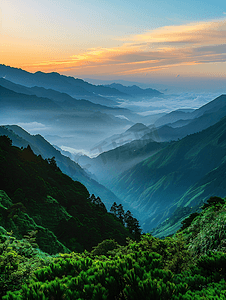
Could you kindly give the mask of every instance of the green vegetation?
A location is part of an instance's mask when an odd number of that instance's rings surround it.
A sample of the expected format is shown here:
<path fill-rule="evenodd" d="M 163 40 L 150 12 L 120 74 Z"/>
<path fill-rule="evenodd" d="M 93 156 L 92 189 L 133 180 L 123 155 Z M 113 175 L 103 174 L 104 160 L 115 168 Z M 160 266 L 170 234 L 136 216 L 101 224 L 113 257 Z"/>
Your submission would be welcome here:
<path fill-rule="evenodd" d="M 91 250 L 91 248 L 107 238 L 114 239 L 122 245 L 126 243 L 126 236 L 133 238 L 134 234 L 129 232 L 119 220 L 106 210 L 105 206 L 99 197 L 90 196 L 85 186 L 62 173 L 58 167 L 54 158 L 44 160 L 40 155 L 36 156 L 29 146 L 23 149 L 12 146 L 11 140 L 6 136 L 0 136 L 0 173 L 1 181 L 0 206 L 0 217 L 1 225 L 8 231 L 12 230 L 16 238 L 20 239 L 30 231 L 37 231 L 37 242 L 41 250 L 50 254 L 63 253 L 74 251 L 81 252 L 85 250 Z"/>
<path fill-rule="evenodd" d="M 161 240 L 149 234 L 140 235 L 139 223 L 129 211 L 125 212 L 121 204 L 113 203 L 110 214 L 106 209 L 100 198 L 89 194 L 83 185 L 72 180 L 61 172 L 53 158 L 46 160 L 36 156 L 29 147 L 22 149 L 12 147 L 10 138 L 3 136 L 0 140 L 0 174 L 2 178 L 0 196 L 0 296 L 3 300 L 22 299 L 43 299 L 118 300 L 156 299 L 162 300 L 225 299 L 226 295 L 226 235 L 225 231 L 226 217 L 226 203 L 224 198 L 212 197 L 195 212 L 195 208 L 178 208 L 171 220 L 172 226 L 191 213 L 189 217 L 183 220 L 181 229 L 174 235 Z"/>
<path fill-rule="evenodd" d="M 12 254 L 14 250 L 5 250 L 3 263 L 0 265 L 3 271 L 1 277 L 1 285 L 7 279 L 10 284 L 5 286 L 2 299 L 77 299 L 83 300 L 96 299 L 119 299 L 128 300 L 143 299 L 176 300 L 181 299 L 185 300 L 192 299 L 225 299 L 226 291 L 225 273 L 226 269 L 226 254 L 222 252 L 210 252 L 201 256 L 192 256 L 182 234 L 162 240 L 149 235 L 143 235 L 139 243 L 128 238 L 126 246 L 119 246 L 114 240 L 106 240 L 101 243 L 91 252 L 60 254 L 55 257 L 47 257 L 40 259 L 38 254 L 26 260 L 18 254 Z M 25 264 L 33 271 L 26 271 Z M 17 285 L 12 280 L 17 276 Z M 14 242 L 18 245 L 19 241 Z"/>
<path fill-rule="evenodd" d="M 212 196 L 217 195 L 221 197 L 225 197 L 226 176 L 225 178 L 226 166 L 226 118 L 224 117 L 216 124 L 200 132 L 189 135 L 180 140 L 171 142 L 164 148 L 157 153 L 121 174 L 112 181 L 109 185 L 118 197 L 131 204 L 132 208 L 136 209 L 136 216 L 142 223 L 142 227 L 145 232 L 149 232 L 167 219 L 171 217 L 176 208 L 183 207 L 188 207 L 192 208 L 200 206 Z M 175 233 L 180 222 L 175 226 L 169 223 L 169 227 L 164 227 L 165 235 Z M 160 236 L 159 232 L 154 232 Z"/>

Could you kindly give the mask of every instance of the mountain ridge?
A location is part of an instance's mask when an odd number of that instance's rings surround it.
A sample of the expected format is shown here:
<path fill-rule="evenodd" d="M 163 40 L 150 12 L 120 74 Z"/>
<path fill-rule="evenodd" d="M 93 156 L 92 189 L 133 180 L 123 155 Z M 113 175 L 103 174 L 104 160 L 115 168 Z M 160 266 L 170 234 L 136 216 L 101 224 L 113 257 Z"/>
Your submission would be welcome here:
<path fill-rule="evenodd" d="M 192 202 L 187 200 L 182 201 L 184 194 L 198 182 L 201 180 L 216 168 L 221 166 L 225 157 L 225 153 L 226 147 L 225 140 L 219 145 L 217 141 L 225 135 L 226 121 L 226 117 L 214 125 L 198 133 L 193 134 L 186 137 L 177 142 L 173 142 L 168 146 L 156 154 L 135 166 L 114 179 L 110 185 L 109 185 L 115 193 L 133 205 L 134 209 L 140 212 L 139 219 L 143 213 L 147 214 L 148 210 L 153 219 L 145 229 L 151 229 L 169 216 L 177 206 L 196 205 L 201 199 L 201 194 Z M 223 182 L 221 185 L 221 192 L 216 187 L 215 193 L 219 192 L 219 196 L 226 192 L 223 187 Z M 209 196 L 210 192 L 202 195 L 204 200 Z M 198 186 L 202 191 L 205 187 Z M 142 216 L 143 222 L 145 218 Z"/>

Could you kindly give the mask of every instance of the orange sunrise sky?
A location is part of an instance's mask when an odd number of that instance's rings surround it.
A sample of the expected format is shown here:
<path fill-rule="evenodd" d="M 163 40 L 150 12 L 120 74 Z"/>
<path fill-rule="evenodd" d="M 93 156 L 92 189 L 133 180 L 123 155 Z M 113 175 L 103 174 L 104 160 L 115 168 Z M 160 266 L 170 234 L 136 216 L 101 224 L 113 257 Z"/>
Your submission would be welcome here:
<path fill-rule="evenodd" d="M 80 78 L 136 80 L 142 82 L 152 81 L 171 84 L 199 79 L 213 81 L 226 79 L 226 6 L 224 1 L 179 1 L 175 0 L 170 2 L 162 1 L 100 1 L 44 0 L 37 1 L 33 0 L 2 0 L 0 6 L 1 29 L 0 34 L 0 63 L 14 67 L 18 67 L 31 72 L 41 71 L 48 72 L 55 72 Z"/>

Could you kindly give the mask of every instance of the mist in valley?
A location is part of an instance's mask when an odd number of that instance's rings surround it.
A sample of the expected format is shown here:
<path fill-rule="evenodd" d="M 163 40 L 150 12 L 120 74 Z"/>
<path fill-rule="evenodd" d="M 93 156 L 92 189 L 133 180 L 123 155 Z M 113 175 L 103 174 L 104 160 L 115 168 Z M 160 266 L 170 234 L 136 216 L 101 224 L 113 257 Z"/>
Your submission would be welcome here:
<path fill-rule="evenodd" d="M 197 133 L 216 123 L 226 115 L 225 98 L 214 92 L 184 92 L 178 93 L 160 92 L 150 87 L 142 88 L 136 85 L 126 86 L 120 84 L 94 85 L 80 79 L 58 75 L 54 73 L 27 73 L 21 75 L 21 70 L 7 68 L 3 65 L 0 69 L 0 98 L 0 112 L 1 126 L 8 125 L 17 125 L 32 136 L 36 137 L 41 136 L 49 143 L 62 155 L 69 158 L 80 166 L 85 173 L 85 177 L 76 177 L 70 168 L 66 167 L 65 172 L 74 179 L 79 180 L 89 186 L 91 194 L 95 191 L 96 196 L 102 195 L 102 200 L 109 208 L 115 199 L 131 210 L 140 221 L 143 228 L 148 231 L 170 216 L 176 208 L 173 203 L 169 204 L 167 214 L 164 207 L 156 204 L 163 195 L 159 194 L 158 189 L 165 189 L 164 183 L 164 176 L 170 176 L 171 169 L 157 178 L 158 168 L 154 167 L 148 174 L 154 174 L 149 183 L 141 182 L 142 173 L 135 176 L 137 170 L 152 160 L 157 160 L 166 149 L 171 149 L 182 139 L 189 135 Z M 10 130 L 26 139 L 26 134 L 15 127 L 9 126 L 6 130 Z M 172 186 L 171 193 L 173 198 L 180 199 L 186 191 L 182 189 L 180 193 L 175 192 Z M 155 224 L 147 225 L 147 220 L 154 216 L 156 220 Z M 39 144 L 39 155 L 46 146 L 45 142 L 41 148 Z M 145 187 L 153 190 L 152 194 L 146 191 Z M 87 184 L 87 177 L 94 181 Z M 62 157 L 58 157 L 60 163 L 62 163 Z M 33 145 L 41 143 L 36 140 Z M 166 150 L 170 158 L 170 150 Z"/>

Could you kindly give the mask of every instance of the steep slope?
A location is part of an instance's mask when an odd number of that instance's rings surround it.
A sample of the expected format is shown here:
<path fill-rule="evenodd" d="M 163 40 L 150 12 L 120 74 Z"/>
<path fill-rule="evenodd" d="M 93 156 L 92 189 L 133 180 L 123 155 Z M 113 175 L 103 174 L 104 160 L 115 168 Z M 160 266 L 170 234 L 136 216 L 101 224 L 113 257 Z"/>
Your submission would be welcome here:
<path fill-rule="evenodd" d="M 194 215 L 190 215 L 188 218 L 183 221 L 182 233 L 186 242 L 189 243 L 189 250 L 194 256 L 198 256 L 212 252 L 225 252 L 226 248 L 226 235 L 225 231 L 226 217 L 226 205 L 225 198 L 215 197 L 211 197 L 200 209 L 200 211 Z"/>
<path fill-rule="evenodd" d="M 95 175 L 98 181 L 108 187 L 109 182 L 115 177 L 147 158 L 156 153 L 166 146 L 168 143 L 161 143 L 155 142 L 151 140 L 141 140 L 135 140 L 122 146 L 116 148 L 102 153 L 94 158 L 90 158 L 86 156 L 78 156 L 74 158 L 81 166 L 88 169 L 88 171 Z"/>
<path fill-rule="evenodd" d="M 190 111 L 176 110 L 175 110 L 161 117 L 157 120 L 156 119 L 155 125 L 158 127 L 168 124 L 176 122 L 180 120 L 190 120 L 194 118 L 195 116 L 191 114 L 191 112 Z"/>
<path fill-rule="evenodd" d="M 226 95 L 221 95 L 215 99 L 200 108 L 189 113 L 189 112 L 186 113 L 178 111 L 171 112 L 171 113 L 164 116 L 156 121 L 155 125 L 160 127 L 156 130 L 162 141 L 178 140 L 178 138 L 182 138 L 189 134 L 195 133 L 205 129 L 217 123 L 222 117 L 226 116 Z M 181 126 L 179 125 L 178 121 L 181 121 Z"/>
<path fill-rule="evenodd" d="M 181 110 L 181 109 L 173 111 L 161 117 L 157 120 L 156 119 L 155 125 L 159 127 L 167 124 L 176 122 L 180 120 L 188 120 L 192 121 L 192 119 L 197 118 L 201 116 L 206 113 L 210 113 L 217 112 L 220 108 L 225 108 L 226 102 L 226 94 L 225 96 L 224 94 L 220 96 L 211 101 L 197 109 L 193 110 L 185 109 L 187 110 Z"/>
<path fill-rule="evenodd" d="M 199 183 L 199 194 L 206 188 L 206 198 L 212 193 L 216 194 L 221 193 L 226 193 L 223 182 L 215 190 L 213 182 L 219 179 L 211 177 L 211 171 L 217 173 L 216 167 L 223 171 L 218 173 L 221 177 L 224 169 L 224 164 L 226 149 L 225 139 L 226 133 L 226 117 L 216 124 L 199 133 L 188 136 L 177 142 L 173 142 L 168 146 L 156 154 L 127 171 L 114 180 L 111 185 L 114 192 L 122 197 L 136 208 L 141 220 L 149 219 L 148 230 L 156 226 L 170 215 L 175 209 L 177 205 L 183 206 L 188 205 L 191 201 L 190 197 L 184 197 L 193 187 L 197 195 L 197 188 L 194 184 Z M 208 189 L 207 178 L 209 178 L 213 189 Z M 201 198 L 192 201 L 192 206 L 197 205 Z M 224 179 L 220 178 L 220 182 Z"/>
<path fill-rule="evenodd" d="M 40 155 L 36 156 L 29 146 L 23 150 L 11 145 L 11 140 L 5 136 L 0 136 L 0 172 L 1 184 L 0 188 L 10 197 L 11 201 L 6 197 L 1 197 L 1 222 L 8 231 L 16 227 L 16 234 L 18 238 L 30 231 L 37 229 L 41 232 L 39 237 L 43 251 L 51 247 L 51 253 L 56 253 L 59 249 L 50 243 L 52 239 L 48 240 L 48 231 L 50 236 L 54 237 L 65 246 L 71 250 L 80 251 L 86 249 L 90 250 L 98 243 L 107 238 L 112 238 L 124 244 L 127 236 L 131 236 L 128 231 L 112 214 L 108 213 L 104 205 L 101 200 L 91 197 L 85 186 L 62 173 L 55 163 L 54 159 L 44 160 Z M 44 230 L 44 240 L 42 240 Z"/>
<path fill-rule="evenodd" d="M 105 204 L 109 210 L 111 206 L 114 202 L 123 203 L 112 192 L 105 187 L 94 180 L 76 163 L 69 158 L 63 155 L 56 149 L 47 141 L 40 135 L 31 135 L 20 127 L 16 125 L 9 125 L 7 126 L 0 126 L 0 135 L 7 135 L 13 142 L 14 146 L 26 148 L 29 144 L 32 149 L 36 155 L 41 155 L 44 159 L 55 157 L 57 164 L 63 172 L 69 176 L 74 180 L 78 181 L 82 183 L 86 186 L 90 193 L 100 197 Z"/>

